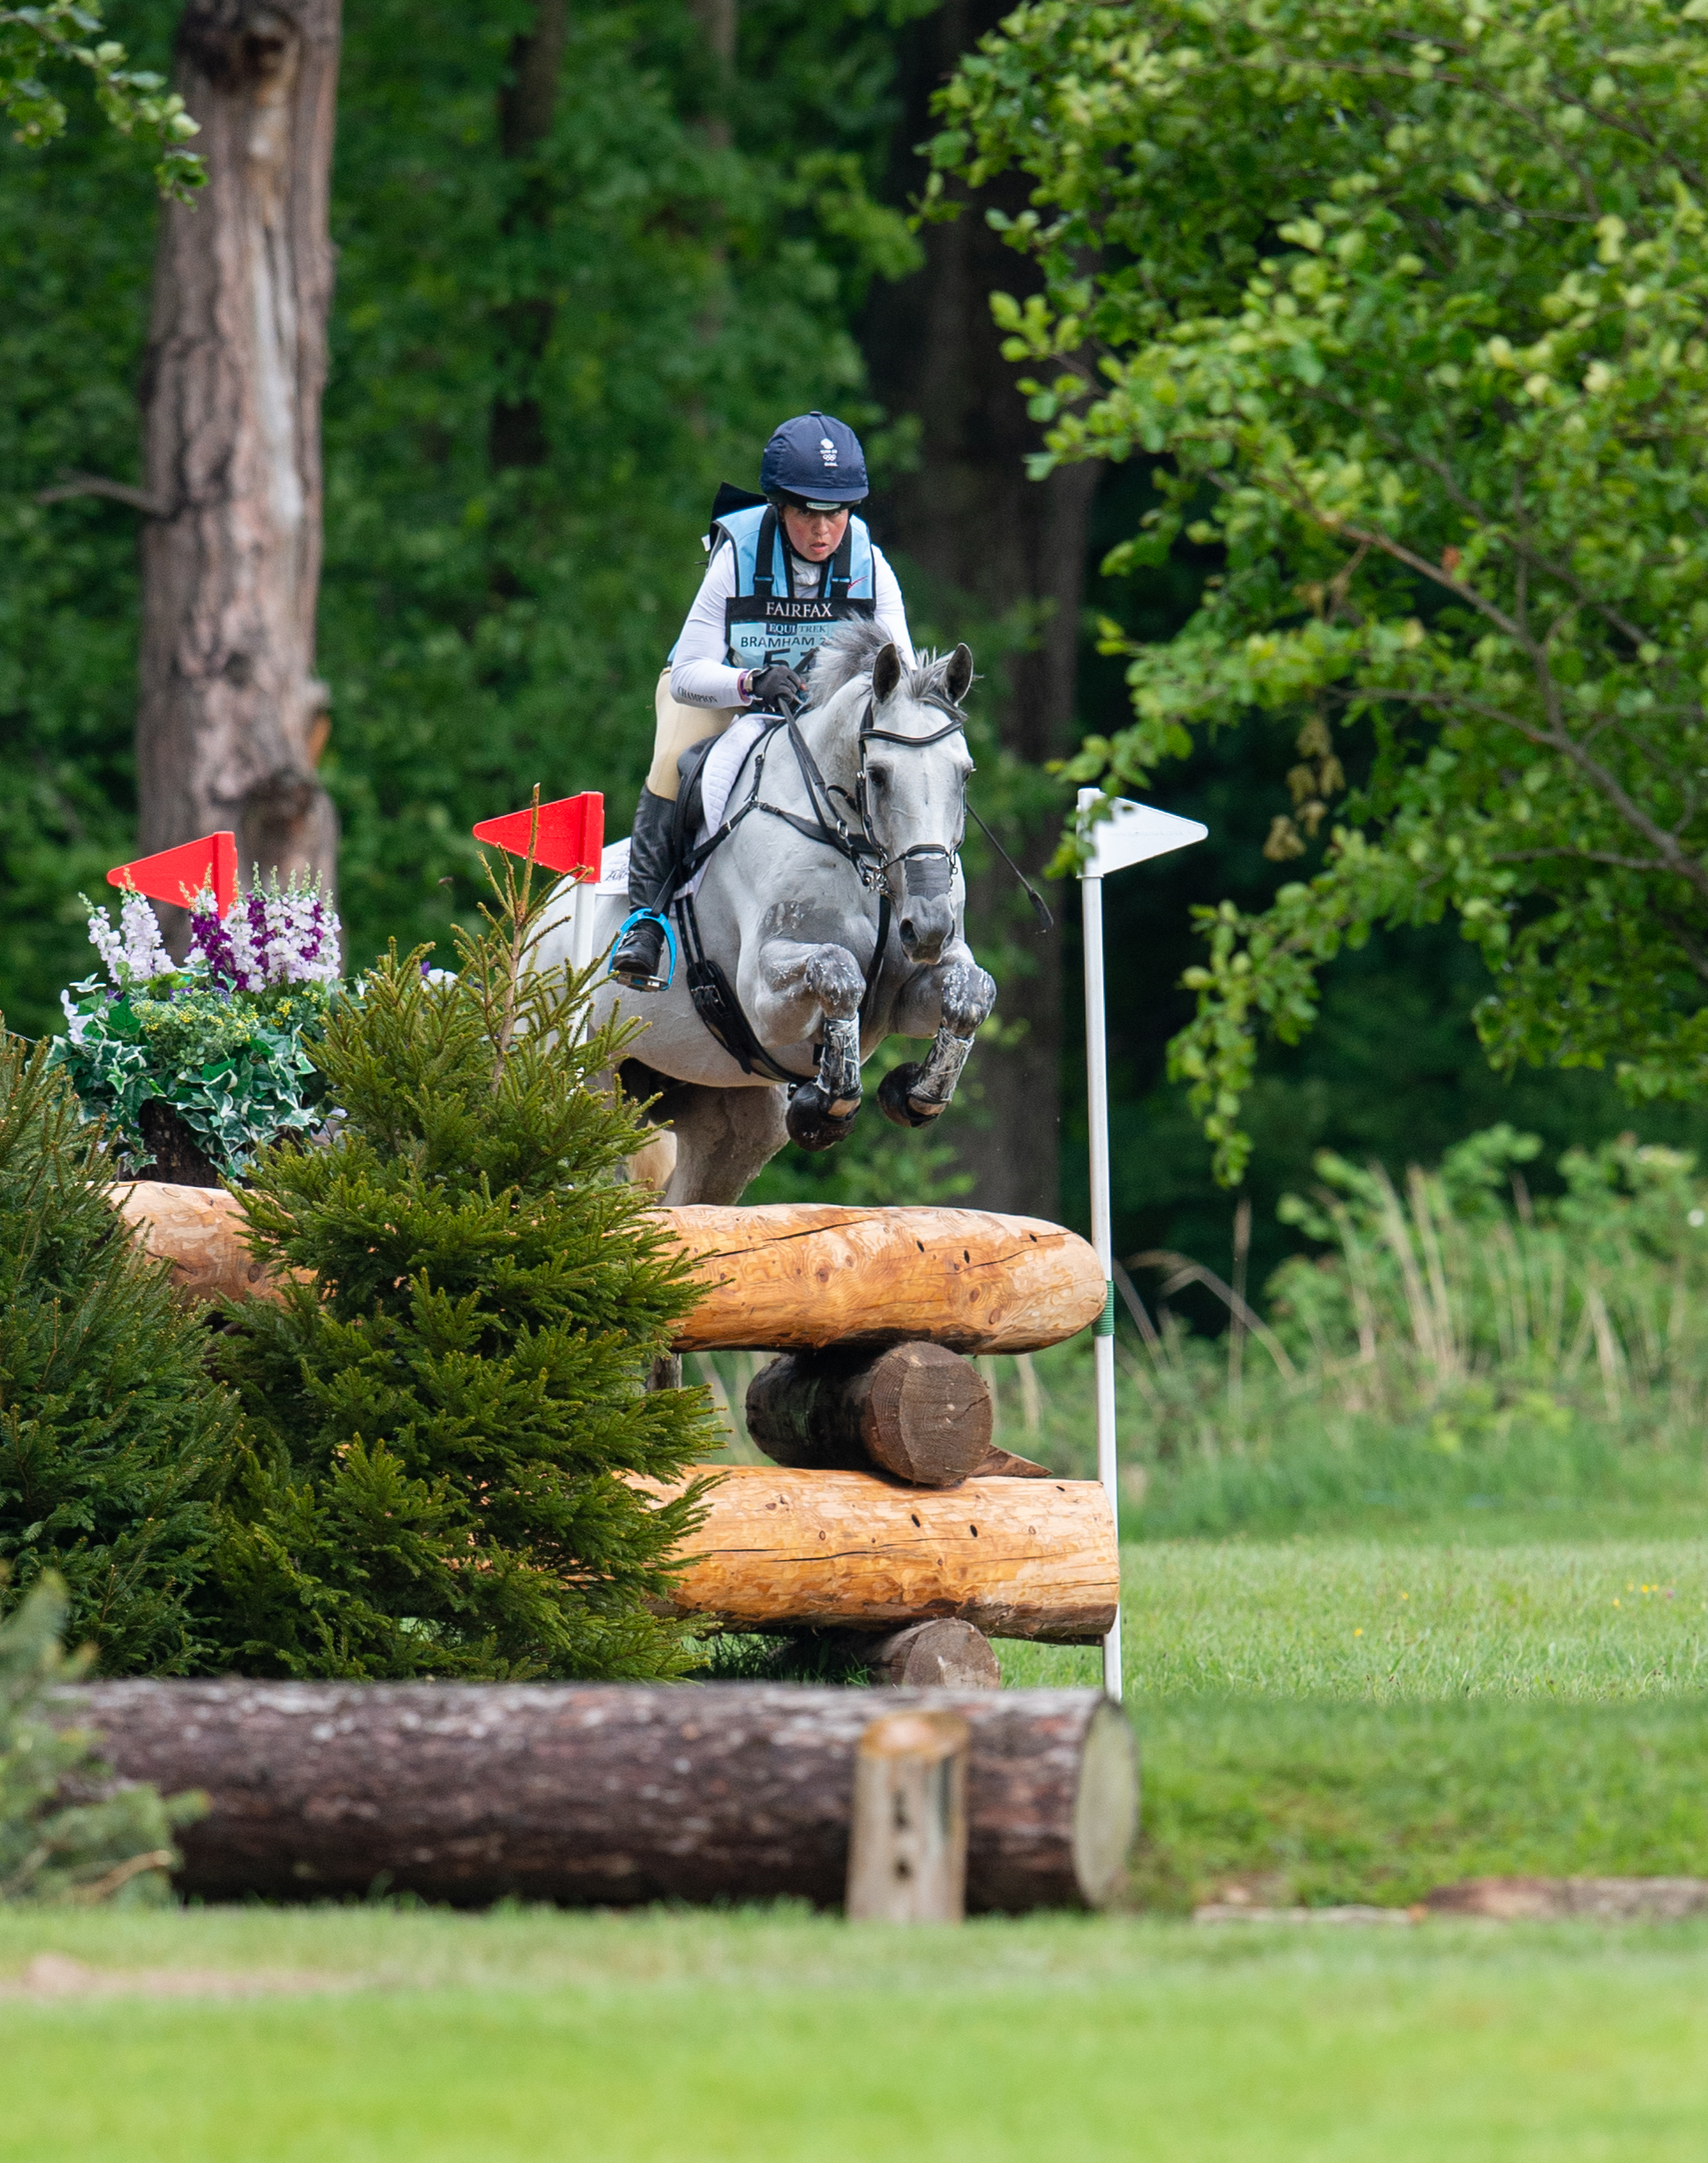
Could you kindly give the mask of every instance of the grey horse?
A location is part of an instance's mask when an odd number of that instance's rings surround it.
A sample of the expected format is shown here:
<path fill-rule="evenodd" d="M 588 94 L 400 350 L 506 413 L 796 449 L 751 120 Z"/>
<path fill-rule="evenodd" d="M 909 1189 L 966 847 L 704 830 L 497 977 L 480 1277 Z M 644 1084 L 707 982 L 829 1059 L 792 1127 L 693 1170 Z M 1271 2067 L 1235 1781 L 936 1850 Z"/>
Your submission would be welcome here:
<path fill-rule="evenodd" d="M 967 647 L 910 668 L 875 625 L 853 622 L 821 647 L 810 675 L 809 700 L 792 726 L 767 730 L 744 755 L 727 793 L 726 837 L 705 858 L 690 902 L 672 916 L 676 933 L 735 995 L 739 1025 L 721 1042 L 708 1029 L 690 993 L 690 955 L 680 955 L 669 988 L 642 995 L 606 978 L 593 1003 L 599 1022 L 617 1011 L 649 1025 L 622 1071 L 625 1087 L 659 1099 L 651 1116 L 676 1134 L 676 1162 L 664 1197 L 669 1203 L 733 1202 L 791 1134 L 810 1147 L 828 1147 L 847 1132 L 862 1103 L 861 1064 L 891 1034 L 932 1039 L 926 1057 L 893 1070 L 879 1090 L 880 1109 L 900 1125 L 925 1127 L 948 1105 L 976 1033 L 995 1002 L 995 981 L 976 964 L 964 935 L 964 884 L 958 861 L 971 761 L 959 710 L 973 677 Z M 546 918 L 535 950 L 537 966 L 563 965 L 570 955 L 567 900 Z M 594 950 L 608 951 L 627 908 L 616 894 L 600 896 Z M 746 1067 L 729 1047 L 743 1017 L 760 1050 Z"/>

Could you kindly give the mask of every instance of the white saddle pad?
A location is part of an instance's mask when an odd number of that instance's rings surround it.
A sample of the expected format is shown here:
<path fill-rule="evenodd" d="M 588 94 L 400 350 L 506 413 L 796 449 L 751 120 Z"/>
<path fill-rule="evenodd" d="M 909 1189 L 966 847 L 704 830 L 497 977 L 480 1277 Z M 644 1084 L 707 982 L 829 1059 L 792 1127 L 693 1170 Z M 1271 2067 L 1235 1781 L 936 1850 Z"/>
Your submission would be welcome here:
<path fill-rule="evenodd" d="M 735 782 L 748 753 L 763 732 L 762 717 L 746 714 L 732 722 L 716 742 L 703 768 L 701 823 L 694 839 L 697 846 L 722 823 Z M 630 841 L 626 836 L 604 847 L 598 892 L 627 895 Z M 678 893 L 692 896 L 704 874 L 704 866 Z"/>

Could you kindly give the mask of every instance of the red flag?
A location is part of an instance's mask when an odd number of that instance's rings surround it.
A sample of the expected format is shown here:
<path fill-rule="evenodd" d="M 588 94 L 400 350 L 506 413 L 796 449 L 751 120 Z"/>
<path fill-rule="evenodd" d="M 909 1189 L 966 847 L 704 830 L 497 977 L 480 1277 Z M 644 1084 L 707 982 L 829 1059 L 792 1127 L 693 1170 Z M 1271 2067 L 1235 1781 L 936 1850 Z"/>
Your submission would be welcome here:
<path fill-rule="evenodd" d="M 472 828 L 475 839 L 496 845 L 518 857 L 527 858 L 532 840 L 533 859 L 546 869 L 561 874 L 573 874 L 584 882 L 598 879 L 603 846 L 603 798 L 599 792 L 587 792 L 540 805 L 536 815 L 533 806 L 478 823 Z"/>
<path fill-rule="evenodd" d="M 108 883 L 175 905 L 187 905 L 205 889 L 212 889 L 219 915 L 224 916 L 237 898 L 238 866 L 235 834 L 231 831 L 221 831 L 109 870 Z"/>

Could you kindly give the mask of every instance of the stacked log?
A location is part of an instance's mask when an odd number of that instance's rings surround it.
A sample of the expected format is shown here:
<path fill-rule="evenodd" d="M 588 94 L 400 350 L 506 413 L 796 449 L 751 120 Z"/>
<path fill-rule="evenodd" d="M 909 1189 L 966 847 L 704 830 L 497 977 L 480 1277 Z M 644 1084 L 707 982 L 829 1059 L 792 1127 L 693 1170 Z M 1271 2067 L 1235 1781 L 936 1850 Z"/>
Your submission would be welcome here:
<path fill-rule="evenodd" d="M 993 1446 L 990 1393 L 963 1353 L 1024 1350 L 1062 1340 L 1098 1317 L 1105 1291 L 1092 1248 L 1069 1232 L 1039 1221 L 947 1208 L 858 1209 L 792 1205 L 750 1208 L 686 1207 L 656 1213 L 692 1262 L 705 1297 L 683 1327 L 677 1349 L 763 1348 L 784 1352 L 756 1378 L 747 1402 L 753 1435 L 782 1467 L 736 1467 L 721 1473 L 676 1585 L 676 1611 L 738 1630 L 838 1629 L 882 1636 L 922 1622 L 952 1622 L 990 1635 L 1092 1643 L 1110 1627 L 1119 1594 L 1115 1534 L 1107 1500 L 1095 1483 L 1062 1480 Z M 276 1297 L 276 1284 L 246 1244 L 238 1201 L 225 1191 L 143 1182 L 114 1191 L 115 1206 L 189 1298 Z"/>
<path fill-rule="evenodd" d="M 1092 1249 L 1075 1235 L 1042 1221 L 965 1210 L 926 1208 L 863 1209 L 790 1204 L 744 1208 L 695 1206 L 658 1211 L 655 1216 L 690 1259 L 704 1295 L 676 1340 L 677 1350 L 751 1349 L 785 1351 L 925 1341 L 969 1353 L 1023 1352 L 1061 1342 L 1098 1319 L 1106 1291 Z M 134 1229 L 144 1252 L 170 1261 L 175 1282 L 193 1298 L 268 1297 L 275 1287 L 245 1242 L 241 1214 L 235 1198 L 221 1191 L 144 1182 L 113 1190 L 114 1207 Z"/>
<path fill-rule="evenodd" d="M 858 1350 L 788 1355 L 763 1368 L 749 1387 L 744 1405 L 749 1436 L 775 1463 L 802 1469 L 888 1471 L 912 1485 L 950 1487 L 976 1472 L 990 1452 L 994 1417 L 990 1390 L 971 1363 L 939 1344 L 915 1342 L 871 1352 Z"/>
<path fill-rule="evenodd" d="M 506 1897 L 594 1904 L 796 1897 L 835 1906 L 845 1889 L 856 1751 L 874 1712 L 919 1707 L 957 1713 L 968 1726 L 966 1902 L 974 1911 L 1103 1904 L 1115 1890 L 1135 1826 L 1138 1788 L 1131 1730 L 1118 1711 L 1092 1690 L 898 1693 L 776 1685 L 336 1685 L 230 1681 L 105 1683 L 76 1693 L 74 1719 L 100 1731 L 105 1757 L 120 1779 L 205 1793 L 208 1814 L 182 1834 L 181 1893 L 204 1899 L 364 1897 L 376 1883 L 435 1901 L 475 1905 Z"/>
<path fill-rule="evenodd" d="M 704 1522 L 676 1551 L 687 1559 L 672 1593 L 676 1613 L 746 1630 L 838 1627 L 879 1631 L 941 1616 L 966 1622 L 987 1635 L 1073 1644 L 1098 1642 L 1114 1622 L 1119 1595 L 1119 1559 L 1113 1513 L 1097 1482 L 994 1479 L 945 1491 L 907 1488 L 863 1474 L 737 1466 L 720 1470 Z M 677 1490 L 656 1483 L 639 1482 L 663 1498 Z"/>

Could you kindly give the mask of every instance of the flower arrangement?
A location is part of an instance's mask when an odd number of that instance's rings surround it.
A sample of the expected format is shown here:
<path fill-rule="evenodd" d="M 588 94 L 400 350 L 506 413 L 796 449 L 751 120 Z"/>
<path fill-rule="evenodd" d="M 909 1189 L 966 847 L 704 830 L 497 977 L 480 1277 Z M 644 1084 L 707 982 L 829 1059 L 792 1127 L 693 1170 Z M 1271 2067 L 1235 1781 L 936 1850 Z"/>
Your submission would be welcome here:
<path fill-rule="evenodd" d="M 341 935 L 337 913 L 314 884 L 294 879 L 282 887 L 276 877 L 238 896 L 223 916 L 207 890 L 193 902 L 189 949 L 180 963 L 165 948 L 152 906 L 140 893 L 125 895 L 117 920 L 82 896 L 102 970 L 61 993 L 68 1028 L 55 1042 L 54 1060 L 67 1070 L 87 1116 L 105 1116 L 131 1171 L 140 1174 L 164 1159 L 170 1176 L 184 1176 L 185 1154 L 205 1161 L 199 1176 L 243 1174 L 257 1149 L 284 1133 L 312 1131 L 325 1121 L 324 1085 L 308 1054 L 341 984 Z"/>

